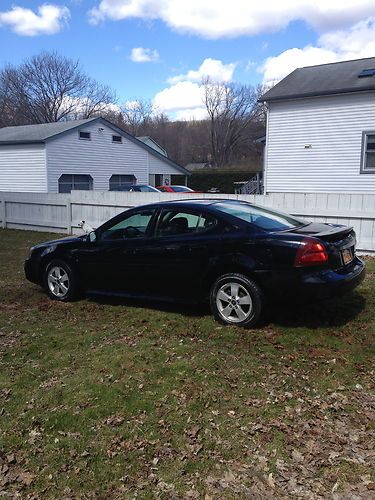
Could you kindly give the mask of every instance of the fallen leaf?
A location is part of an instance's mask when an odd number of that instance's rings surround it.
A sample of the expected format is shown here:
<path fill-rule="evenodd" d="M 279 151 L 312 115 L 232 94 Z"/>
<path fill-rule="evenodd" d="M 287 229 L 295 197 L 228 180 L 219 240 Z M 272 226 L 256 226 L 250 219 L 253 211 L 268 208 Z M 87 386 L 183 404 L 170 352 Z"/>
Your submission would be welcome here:
<path fill-rule="evenodd" d="M 23 483 L 24 485 L 29 486 L 32 484 L 36 476 L 28 472 L 20 472 L 22 473 L 18 474 L 17 479 L 18 481 Z"/>

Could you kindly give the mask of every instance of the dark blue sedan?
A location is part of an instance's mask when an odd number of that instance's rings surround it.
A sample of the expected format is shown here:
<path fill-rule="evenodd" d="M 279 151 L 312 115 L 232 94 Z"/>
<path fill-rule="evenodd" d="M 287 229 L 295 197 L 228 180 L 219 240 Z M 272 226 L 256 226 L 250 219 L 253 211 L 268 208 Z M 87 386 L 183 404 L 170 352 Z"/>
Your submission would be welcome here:
<path fill-rule="evenodd" d="M 214 317 L 222 323 L 250 327 L 257 323 L 270 298 L 305 298 L 309 300 L 324 299 L 347 292 L 357 286 L 365 276 L 365 265 L 355 254 L 356 237 L 353 229 L 345 226 L 308 222 L 245 202 L 220 199 L 186 200 L 158 203 L 127 210 L 87 235 L 46 242 L 32 248 L 24 266 L 27 279 L 44 287 L 51 298 L 60 301 L 69 301 L 84 291 L 125 296 L 174 300 L 209 301 Z"/>

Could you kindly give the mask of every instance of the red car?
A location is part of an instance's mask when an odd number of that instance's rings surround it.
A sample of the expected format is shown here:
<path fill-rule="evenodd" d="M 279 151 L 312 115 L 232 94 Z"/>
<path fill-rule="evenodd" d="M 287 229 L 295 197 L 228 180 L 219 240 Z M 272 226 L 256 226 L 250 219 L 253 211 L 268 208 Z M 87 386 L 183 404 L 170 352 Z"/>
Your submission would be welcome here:
<path fill-rule="evenodd" d="M 195 193 L 197 192 L 186 186 L 180 185 L 165 185 L 161 186 L 158 186 L 157 189 L 162 192 L 169 192 L 174 193 L 172 192 L 185 193 Z"/>

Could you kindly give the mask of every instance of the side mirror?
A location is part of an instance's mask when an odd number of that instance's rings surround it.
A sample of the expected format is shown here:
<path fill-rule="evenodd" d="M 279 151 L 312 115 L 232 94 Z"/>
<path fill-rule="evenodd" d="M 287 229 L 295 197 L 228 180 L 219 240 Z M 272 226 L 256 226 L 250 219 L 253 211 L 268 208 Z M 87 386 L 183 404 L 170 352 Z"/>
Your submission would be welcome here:
<path fill-rule="evenodd" d="M 94 242 L 98 239 L 97 238 L 95 231 L 91 231 L 88 235 L 88 239 L 90 242 Z"/>

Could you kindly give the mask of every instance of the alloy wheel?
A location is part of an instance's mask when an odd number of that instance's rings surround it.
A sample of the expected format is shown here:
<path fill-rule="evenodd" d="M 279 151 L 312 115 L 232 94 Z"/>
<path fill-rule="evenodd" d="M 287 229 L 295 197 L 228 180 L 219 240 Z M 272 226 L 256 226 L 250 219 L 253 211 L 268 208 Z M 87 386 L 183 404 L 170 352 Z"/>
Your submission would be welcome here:
<path fill-rule="evenodd" d="M 252 313 L 253 305 L 249 291 L 242 285 L 236 282 L 227 282 L 218 289 L 216 296 L 216 303 L 218 311 L 221 316 L 226 322 L 233 323 L 237 323 L 242 322 L 249 318 Z"/>
<path fill-rule="evenodd" d="M 63 267 L 59 266 L 54 266 L 49 270 L 47 280 L 48 285 L 49 289 L 54 296 L 58 298 L 62 298 L 66 296 L 69 291 L 70 282 L 69 281 L 69 277 L 66 271 Z"/>

